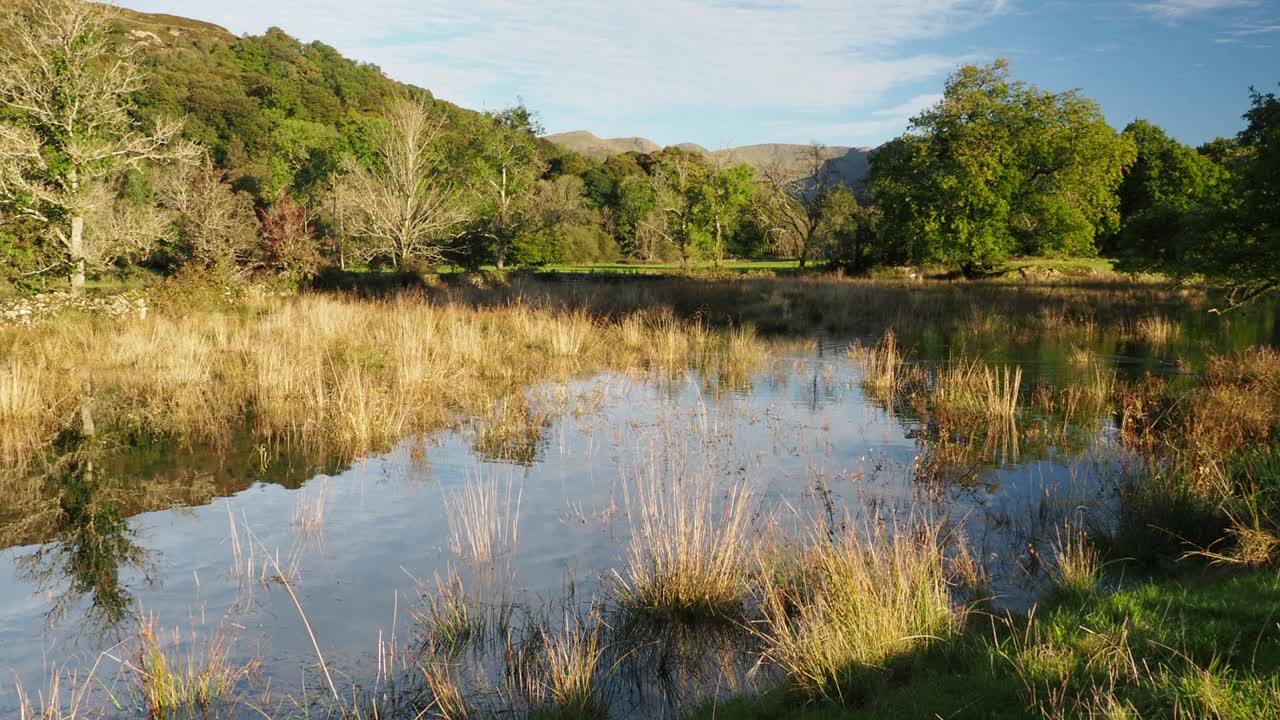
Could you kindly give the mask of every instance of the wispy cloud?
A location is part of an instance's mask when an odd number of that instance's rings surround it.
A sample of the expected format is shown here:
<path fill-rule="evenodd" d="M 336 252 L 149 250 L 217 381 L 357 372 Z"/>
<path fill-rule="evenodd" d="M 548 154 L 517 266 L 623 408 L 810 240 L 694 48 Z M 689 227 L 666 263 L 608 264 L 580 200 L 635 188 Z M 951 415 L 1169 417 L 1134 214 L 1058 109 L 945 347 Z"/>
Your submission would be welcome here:
<path fill-rule="evenodd" d="M 219 0 L 121 0 L 136 9 L 192 15 L 223 24 L 238 32 L 256 32 L 275 24 L 304 39 L 320 39 L 355 57 L 379 64 L 396 78 L 431 88 L 437 95 L 474 107 L 495 108 L 519 95 L 544 111 L 549 128 L 558 130 L 602 124 L 609 130 L 626 131 L 628 122 L 663 112 L 718 114 L 769 109 L 812 112 L 869 112 L 890 95 L 899 95 L 921 82 L 936 82 L 964 58 L 954 54 L 912 50 L 913 41 L 939 38 L 973 29 L 1011 10 L 1011 0 L 741 0 L 650 0 L 644 3 L 591 0 L 465 0 L 275 0 Z"/>
<path fill-rule="evenodd" d="M 1258 0 L 1160 0 L 1142 5 L 1142 9 L 1164 20 L 1174 21 L 1208 12 L 1258 6 Z"/>

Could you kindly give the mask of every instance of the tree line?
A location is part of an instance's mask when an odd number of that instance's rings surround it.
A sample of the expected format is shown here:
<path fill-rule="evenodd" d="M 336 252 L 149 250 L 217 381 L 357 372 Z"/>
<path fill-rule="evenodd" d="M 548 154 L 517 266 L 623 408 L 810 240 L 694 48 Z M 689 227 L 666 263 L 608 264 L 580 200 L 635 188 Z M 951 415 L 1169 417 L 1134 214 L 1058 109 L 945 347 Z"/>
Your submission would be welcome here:
<path fill-rule="evenodd" d="M 93 274 L 192 271 L 229 277 L 262 276 L 299 284 L 327 267 L 511 266 L 616 261 L 719 262 L 729 257 L 786 257 L 863 272 L 879 265 L 942 265 L 977 275 L 1013 256 L 1114 256 L 1128 269 L 1199 276 L 1231 284 L 1242 301 L 1277 285 L 1276 97 L 1254 91 L 1242 133 L 1192 150 L 1141 119 L 1119 133 L 1108 125 L 1097 104 L 1078 91 L 1053 93 L 1013 79 L 1006 62 L 960 68 L 947 82 L 942 100 L 913 119 L 906 133 L 874 152 L 866 185 L 855 189 L 836 181 L 823 147 L 813 145 L 798 165 L 752 168 L 675 147 L 593 161 L 542 140 L 537 115 L 521 104 L 496 113 L 475 113 L 436 99 L 426 90 L 393 82 L 373 66 L 350 62 L 322 43 L 301 44 L 278 29 L 243 39 L 206 32 L 155 45 L 110 8 L 78 0 L 18 0 L 0 14 L 0 254 L 4 281 L 33 288 L 65 276 L 78 288 Z"/>

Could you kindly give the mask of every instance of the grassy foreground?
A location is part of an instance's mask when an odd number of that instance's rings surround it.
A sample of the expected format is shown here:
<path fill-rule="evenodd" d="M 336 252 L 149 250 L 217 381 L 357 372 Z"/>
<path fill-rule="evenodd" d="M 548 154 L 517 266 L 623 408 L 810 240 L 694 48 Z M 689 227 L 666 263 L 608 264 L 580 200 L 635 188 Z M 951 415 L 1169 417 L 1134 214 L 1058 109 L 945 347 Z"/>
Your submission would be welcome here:
<path fill-rule="evenodd" d="M 786 690 L 704 707 L 691 717 L 731 720 L 808 719 L 941 718 L 1271 718 L 1280 717 L 1280 577 L 1274 570 L 1232 571 L 1202 569 L 1167 577 L 1123 580 L 1116 589 L 1059 597 L 1028 618 L 975 615 L 963 635 L 926 653 L 892 659 L 878 678 L 863 686 L 862 702 L 855 704 L 809 703 Z"/>

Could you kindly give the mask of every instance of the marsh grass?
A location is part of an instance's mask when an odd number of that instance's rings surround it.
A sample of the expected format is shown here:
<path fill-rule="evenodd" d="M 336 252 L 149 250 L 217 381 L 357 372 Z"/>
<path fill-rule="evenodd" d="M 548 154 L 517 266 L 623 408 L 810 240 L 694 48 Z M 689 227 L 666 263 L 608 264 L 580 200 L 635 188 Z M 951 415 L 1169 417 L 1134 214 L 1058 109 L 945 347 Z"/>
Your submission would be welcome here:
<path fill-rule="evenodd" d="M 704 473 L 676 474 L 655 456 L 628 479 L 626 509 L 631 531 L 624 574 L 614 572 L 621 603 L 637 610 L 654 611 L 681 616 L 734 616 L 741 611 L 750 569 L 752 525 L 751 516 L 755 494 L 742 482 L 727 489 L 722 498 L 713 478 Z"/>
<path fill-rule="evenodd" d="M 566 720 L 586 720 L 608 718 L 607 708 L 599 695 L 597 678 L 606 649 L 601 640 L 601 626 L 598 618 L 593 615 L 584 620 L 567 616 L 561 629 L 554 632 L 542 631 L 543 665 L 542 680 L 539 684 L 541 697 L 536 716 L 542 718 L 562 718 Z"/>
<path fill-rule="evenodd" d="M 1182 327 L 1163 315 L 1152 315 L 1138 320 L 1134 327 L 1134 335 L 1154 348 L 1163 349 L 1181 338 Z"/>
<path fill-rule="evenodd" d="M 106 710 L 102 703 L 95 702 L 94 693 L 104 689 L 109 695 L 112 689 L 99 675 L 99 668 L 104 658 L 110 657 L 107 653 L 101 653 L 87 672 L 81 675 L 61 666 L 55 665 L 48 668 L 46 684 L 38 690 L 34 699 L 27 692 L 20 679 L 16 682 L 15 689 L 18 715 L 16 720 L 85 720 L 104 717 Z"/>
<path fill-rule="evenodd" d="M 1095 589 L 1102 564 L 1100 552 L 1090 541 L 1084 529 L 1069 523 L 1055 528 L 1055 536 L 1051 543 L 1053 561 L 1050 573 L 1056 592 L 1085 597 Z"/>
<path fill-rule="evenodd" d="M 1018 415 L 1022 377 L 1022 367 L 993 368 L 979 360 L 954 360 L 937 372 L 932 393 L 933 404 L 941 412 L 961 420 L 971 419 L 1013 421 Z"/>
<path fill-rule="evenodd" d="M 701 363 L 748 371 L 764 360 L 764 343 L 746 328 L 723 334 L 665 312 L 632 313 L 603 321 L 581 309 L 566 312 L 554 305 L 536 306 L 517 301 L 495 307 L 475 307 L 404 295 L 384 302 L 308 295 L 293 299 L 262 299 L 233 310 L 163 314 L 117 322 L 66 316 L 38 326 L 0 329 L 0 459 L 31 458 L 51 443 L 57 419 L 75 406 L 81 373 L 92 377 L 101 398 L 98 409 L 100 424 L 176 438 L 186 444 L 224 445 L 246 424 L 260 442 L 269 446 L 282 443 L 349 460 L 388 447 L 410 433 L 434 430 L 463 417 L 484 415 L 498 397 L 512 397 L 541 379 L 603 368 L 661 368 L 680 371 Z M 52 372 L 44 368 L 66 365 L 80 372 Z"/>
<path fill-rule="evenodd" d="M 0 363 L 0 460 L 7 465 L 25 464 L 28 459 L 24 450 L 37 444 L 43 435 L 49 432 L 56 418 L 52 411 L 56 404 L 41 396 L 41 390 L 52 383 L 49 373 L 40 367 L 13 362 L 6 365 Z"/>
<path fill-rule="evenodd" d="M 477 636 L 485 631 L 486 624 L 483 612 L 469 596 L 458 570 L 450 568 L 443 579 L 437 572 L 434 578 L 434 587 L 415 580 L 422 602 L 411 611 L 419 636 L 419 644 L 425 654 L 455 657 L 462 653 Z"/>
<path fill-rule="evenodd" d="M 896 336 L 892 331 L 887 331 L 875 345 L 869 348 L 856 343 L 848 348 L 848 356 L 863 369 L 862 386 L 870 396 L 890 402 L 901 389 L 906 379 L 904 374 L 905 356 L 899 349 Z"/>
<path fill-rule="evenodd" d="M 945 577 L 945 552 L 937 527 L 925 524 L 848 529 L 833 537 L 825 527 L 812 530 L 806 540 L 791 550 L 780 548 L 781 556 L 767 557 L 761 573 L 760 604 L 762 619 L 753 625 L 763 645 L 762 658 L 782 668 L 797 688 L 814 698 L 842 704 L 857 694 L 860 681 L 886 667 L 891 661 L 956 633 L 962 616 L 952 606 Z"/>
<path fill-rule="evenodd" d="M 262 662 L 255 657 L 244 661 L 232 659 L 236 637 L 224 623 L 207 637 L 201 638 L 193 628 L 186 636 L 177 627 L 168 634 L 161 630 L 154 615 L 143 615 L 137 631 L 137 646 L 132 662 L 126 661 L 125 667 L 133 671 L 138 691 L 148 712 L 155 718 L 167 718 L 183 712 L 196 712 L 207 714 L 218 704 L 234 702 L 239 686 L 258 670 Z"/>

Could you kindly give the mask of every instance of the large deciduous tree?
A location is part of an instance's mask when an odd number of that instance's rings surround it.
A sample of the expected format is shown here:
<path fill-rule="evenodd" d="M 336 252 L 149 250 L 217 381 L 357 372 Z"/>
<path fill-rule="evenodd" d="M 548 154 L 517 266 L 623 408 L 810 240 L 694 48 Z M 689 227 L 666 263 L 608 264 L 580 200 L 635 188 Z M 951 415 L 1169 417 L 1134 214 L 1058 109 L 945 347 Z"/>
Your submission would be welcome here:
<path fill-rule="evenodd" d="M 86 229 L 86 222 L 95 217 L 120 218 L 121 214 L 104 207 L 115 202 L 109 191 L 124 172 L 148 163 L 193 159 L 194 149 L 179 139 L 182 123 L 163 119 L 150 128 L 141 128 L 131 113 L 130 97 L 144 85 L 144 75 L 132 58 L 132 46 L 112 44 L 109 32 L 111 8 L 82 0 L 10 0 L 0 12 L 0 201 L 13 213 L 36 222 L 63 249 L 63 266 L 69 268 L 72 289 L 83 290 L 87 264 L 111 262 L 137 245 L 135 232 L 120 233 L 104 227 Z"/>
<path fill-rule="evenodd" d="M 679 148 L 669 147 L 654 155 L 649 171 L 654 190 L 656 207 L 663 217 L 659 222 L 648 222 L 644 225 L 647 231 L 660 235 L 663 241 L 677 248 L 683 269 L 688 269 L 690 262 L 699 252 L 702 241 L 707 239 L 698 226 L 695 215 L 697 190 L 706 181 L 707 169 L 700 157 Z"/>
<path fill-rule="evenodd" d="M 913 263 L 941 262 L 972 271 L 993 265 L 1014 254 L 1091 254 L 1098 237 L 1115 230 L 1120 215 L 1116 190 L 1136 153 L 1132 142 L 1109 127 L 1096 103 L 1075 91 L 1054 94 L 1011 79 L 1007 63 L 1002 60 L 986 67 L 966 66 L 949 77 L 942 100 L 913 119 L 908 134 L 890 143 L 873 157 L 870 187 L 883 213 L 882 238 Z"/>
<path fill-rule="evenodd" d="M 366 259 L 387 257 L 397 266 L 410 258 L 436 263 L 443 261 L 446 236 L 468 218 L 459 183 L 450 179 L 438 142 L 447 121 L 443 114 L 433 114 L 422 101 L 398 98 L 387 110 L 386 123 L 377 136 L 371 158 L 363 162 L 351 156 L 344 161 L 345 174 L 339 190 L 339 207 L 344 231 L 356 240 Z"/>
<path fill-rule="evenodd" d="M 1123 133 L 1135 143 L 1137 160 L 1126 173 L 1119 190 L 1121 221 L 1120 230 L 1110 244 L 1110 250 L 1120 258 L 1121 267 L 1132 270 L 1143 270 L 1176 263 L 1176 259 L 1201 240 L 1205 216 L 1201 208 L 1220 206 L 1234 201 L 1227 191 L 1229 175 L 1226 163 L 1221 164 L 1170 137 L 1159 127 L 1145 120 L 1136 120 Z"/>

